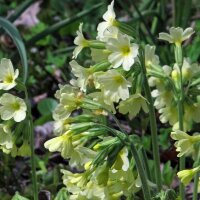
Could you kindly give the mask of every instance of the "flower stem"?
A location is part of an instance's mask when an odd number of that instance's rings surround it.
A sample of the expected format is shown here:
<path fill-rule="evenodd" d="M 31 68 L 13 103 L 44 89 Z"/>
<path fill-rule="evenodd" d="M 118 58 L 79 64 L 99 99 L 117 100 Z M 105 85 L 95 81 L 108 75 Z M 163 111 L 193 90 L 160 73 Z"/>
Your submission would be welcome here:
<path fill-rule="evenodd" d="M 110 128 L 105 125 L 96 123 L 96 125 L 101 126 L 102 126 L 108 130 L 108 131 L 112 133 L 117 137 L 118 137 L 123 144 L 130 147 L 130 150 L 132 155 L 135 160 L 136 166 L 138 172 L 142 183 L 142 187 L 144 198 L 144 200 L 151 200 L 151 196 L 148 184 L 148 179 L 146 175 L 146 173 L 143 166 L 141 161 L 139 157 L 139 155 L 135 147 L 135 146 L 128 136 L 124 131 L 122 132 L 126 138 L 124 139 L 123 140 L 120 136 L 119 138 L 119 134 L 115 133 L 115 131 L 111 128 Z M 117 118 L 112 114 L 112 116 L 119 127 L 120 128 L 121 126 Z"/>
<path fill-rule="evenodd" d="M 180 46 L 176 47 L 175 48 L 175 58 L 176 62 L 178 65 L 180 73 L 179 91 L 178 104 L 178 114 L 179 126 L 179 130 L 184 131 L 183 119 L 184 113 L 184 104 L 183 106 L 184 98 L 183 84 L 182 69 L 183 62 L 182 51 L 182 47 Z M 180 182 L 179 189 L 179 194 L 182 200 L 186 199 L 185 198 L 185 191 L 183 183 Z M 179 169 L 180 171 L 184 169 L 185 169 L 185 158 L 186 157 L 182 156 L 179 161 Z"/>
<path fill-rule="evenodd" d="M 179 129 L 182 130 L 183 130 L 183 105 L 182 100 L 179 100 L 178 103 L 178 111 L 179 125 Z M 179 192 L 182 200 L 186 199 L 185 198 L 184 196 L 185 196 L 184 186 L 183 183 L 180 182 L 179 188 Z M 185 158 L 183 155 L 181 158 L 180 156 L 179 165 L 179 169 L 180 171 L 184 169 L 185 169 Z"/>
<path fill-rule="evenodd" d="M 31 152 L 31 162 L 32 178 L 33 190 L 33 194 L 34 200 L 38 200 L 38 191 L 37 184 L 36 167 L 35 157 L 34 146 L 34 136 L 33 125 L 33 121 L 31 111 L 31 107 L 28 97 L 28 93 L 26 87 L 24 89 L 26 101 L 27 103 L 27 111 L 28 115 L 29 131 L 30 140 Z"/>
<path fill-rule="evenodd" d="M 142 56 L 141 63 L 143 73 L 144 89 L 147 101 L 150 103 L 148 104 L 149 110 L 150 126 L 152 142 L 153 154 L 155 171 L 155 175 L 157 187 L 158 191 L 161 191 L 162 187 L 162 183 L 160 165 L 159 148 L 158 140 L 157 129 L 156 118 L 155 111 L 152 98 L 150 89 L 147 78 L 145 65 L 144 62 L 144 56 Z"/>
<path fill-rule="evenodd" d="M 146 173 L 143 166 L 138 154 L 138 153 L 133 143 L 130 140 L 130 148 L 132 156 L 134 157 L 137 169 L 142 183 L 142 186 L 144 198 L 146 200 L 150 200 L 151 198 L 150 192 L 149 189 L 147 180 L 148 180 L 146 176 Z"/>
<path fill-rule="evenodd" d="M 198 190 L 199 176 L 199 172 L 197 172 L 194 177 L 194 181 L 193 192 L 193 200 L 199 199 L 198 198 Z M 194 167 L 198 167 L 196 166 L 200 165 L 200 151 L 199 153 L 200 148 L 198 146 L 198 151 L 197 162 L 194 163 Z"/>
<path fill-rule="evenodd" d="M 199 177 L 199 173 L 197 172 L 194 178 L 194 184 L 193 188 L 194 186 L 193 191 L 193 200 L 197 200 L 198 198 L 198 189 Z"/>

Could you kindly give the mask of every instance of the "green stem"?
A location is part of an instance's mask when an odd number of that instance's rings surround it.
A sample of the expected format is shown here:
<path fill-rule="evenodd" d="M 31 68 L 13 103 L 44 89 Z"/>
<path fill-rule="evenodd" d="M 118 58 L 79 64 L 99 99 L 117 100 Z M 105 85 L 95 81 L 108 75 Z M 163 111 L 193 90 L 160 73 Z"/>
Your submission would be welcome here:
<path fill-rule="evenodd" d="M 130 148 L 132 156 L 134 157 L 137 169 L 142 183 L 142 186 L 144 198 L 146 200 L 151 200 L 151 197 L 148 184 L 146 174 L 144 168 L 140 159 L 138 155 L 138 153 L 133 143 L 130 140 Z"/>
<path fill-rule="evenodd" d="M 38 191 L 37 184 L 36 167 L 35 155 L 34 148 L 34 136 L 33 125 L 33 121 L 31 111 L 31 106 L 29 101 L 28 94 L 26 87 L 24 89 L 26 101 L 27 103 L 27 110 L 29 122 L 29 128 L 30 138 L 31 154 L 31 162 L 32 178 L 33 190 L 33 194 L 34 200 L 38 200 Z"/>
<path fill-rule="evenodd" d="M 101 4 L 103 3 L 99 3 L 88 9 L 76 14 L 76 15 L 72 17 L 61 21 L 51 26 L 43 31 L 42 31 L 27 41 L 26 40 L 26 45 L 29 46 L 33 46 L 36 42 L 45 37 L 48 35 L 52 34 L 60 29 L 62 29 L 61 28 L 73 23 L 73 22 L 78 20 L 92 12 L 96 10 L 103 5 Z"/>
<path fill-rule="evenodd" d="M 193 200 L 196 200 L 198 197 L 198 190 L 199 176 L 199 172 L 197 172 L 194 177 L 194 181 L 193 192 Z M 196 167 L 200 165 L 200 151 L 199 153 L 200 148 L 198 146 L 198 149 L 197 162 L 195 162 L 193 167 Z"/>
<path fill-rule="evenodd" d="M 198 198 L 198 189 L 199 177 L 199 173 L 198 171 L 195 175 L 194 179 L 194 183 L 193 194 L 193 200 L 197 200 Z"/>
<path fill-rule="evenodd" d="M 139 155 L 133 143 L 128 136 L 123 130 L 122 134 L 123 133 L 125 137 L 125 140 L 118 136 L 120 135 L 116 133 L 115 132 L 114 130 L 110 128 L 105 125 L 96 123 L 96 125 L 105 127 L 108 131 L 112 133 L 117 137 L 118 137 L 123 144 L 130 147 L 130 150 L 132 155 L 135 160 L 136 166 L 138 172 L 142 183 L 142 187 L 144 198 L 144 200 L 151 200 L 151 196 L 147 180 L 148 180 L 147 176 L 141 161 L 139 157 Z M 120 123 L 114 115 L 112 115 L 117 123 L 117 125 L 121 127 Z M 128 141 L 128 145 L 127 143 Z"/>
<path fill-rule="evenodd" d="M 143 73 L 144 85 L 144 89 L 147 100 L 150 103 L 148 104 L 149 110 L 150 126 L 152 142 L 153 154 L 155 169 L 155 175 L 157 187 L 158 191 L 161 191 L 162 187 L 162 183 L 160 165 L 159 148 L 157 131 L 157 127 L 155 111 L 152 98 L 150 89 L 147 78 L 146 69 L 144 62 L 144 57 L 142 54 L 141 59 L 141 64 Z"/>
<path fill-rule="evenodd" d="M 183 119 L 184 115 L 184 103 L 183 105 L 184 99 L 183 83 L 182 72 L 182 66 L 183 62 L 182 51 L 182 47 L 175 47 L 175 55 L 176 63 L 178 64 L 180 73 L 179 91 L 178 105 L 178 114 L 179 126 L 179 130 L 184 131 Z M 183 183 L 180 182 L 179 189 L 179 194 L 182 200 L 186 199 L 185 198 L 185 188 L 183 184 Z M 185 169 L 185 158 L 186 157 L 182 156 L 179 161 L 179 169 L 180 171 Z M 178 52 L 178 53 L 176 52 L 177 50 Z"/>

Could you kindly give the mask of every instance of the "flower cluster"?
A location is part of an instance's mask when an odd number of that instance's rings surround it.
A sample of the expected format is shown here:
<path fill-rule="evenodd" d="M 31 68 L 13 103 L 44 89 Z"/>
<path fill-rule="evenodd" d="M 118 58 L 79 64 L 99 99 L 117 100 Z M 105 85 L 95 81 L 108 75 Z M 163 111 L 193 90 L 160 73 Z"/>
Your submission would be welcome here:
<path fill-rule="evenodd" d="M 184 116 L 183 114 L 184 130 L 186 131 L 191 129 L 194 122 L 199 124 L 200 120 L 200 107 L 199 94 L 195 91 L 197 91 L 199 87 L 199 83 L 197 80 L 197 76 L 200 72 L 200 68 L 198 64 L 190 62 L 189 58 L 183 58 L 181 68 L 182 71 L 180 75 L 180 69 L 178 65 L 178 58 L 176 59 L 176 63 L 171 66 L 165 65 L 162 67 L 160 66 L 158 57 L 155 54 L 155 48 L 147 45 L 145 49 L 145 63 L 149 77 L 149 82 L 150 86 L 154 88 L 151 95 L 155 98 L 154 106 L 157 108 L 160 115 L 160 120 L 163 124 L 168 122 L 175 129 L 179 129 L 178 121 L 179 121 L 177 109 L 180 98 L 179 96 L 182 89 L 184 93 L 181 98 L 184 99 L 183 104 Z M 190 36 L 193 32 L 191 28 L 189 28 L 184 31 L 180 28 L 171 28 L 170 31 L 171 34 L 163 33 L 160 34 L 160 39 L 166 40 L 172 43 L 179 44 L 176 48 L 180 48 L 181 43 Z M 181 52 L 178 57 L 181 57 Z"/>
<path fill-rule="evenodd" d="M 148 112 L 148 103 L 141 93 L 141 80 L 134 82 L 138 72 L 139 58 L 139 44 L 136 43 L 136 39 L 126 34 L 121 30 L 122 24 L 116 20 L 114 9 L 113 11 L 114 1 L 108 7 L 107 11 L 103 16 L 104 21 L 99 24 L 97 28 L 97 35 L 96 40 L 90 40 L 85 38 L 82 30 L 84 24 L 80 24 L 77 36 L 74 41 L 77 46 L 73 53 L 73 59 L 70 64 L 73 77 L 70 81 L 70 84 L 60 85 L 58 90 L 55 95 L 59 102 L 53 114 L 55 122 L 55 131 L 56 137 L 46 142 L 45 147 L 52 152 L 60 152 L 62 157 L 69 160 L 70 167 L 76 167 L 82 173 L 73 173 L 67 170 L 62 170 L 63 176 L 63 181 L 71 195 L 69 199 L 119 199 L 121 196 L 132 197 L 133 193 L 139 191 L 141 187 L 140 178 L 138 175 L 134 161 L 130 156 L 130 150 L 121 142 L 120 138 L 126 137 L 119 131 L 107 127 L 105 121 L 107 115 L 118 112 L 125 115 L 127 114 L 131 120 L 142 110 L 146 113 Z M 85 48 L 90 48 L 91 52 L 91 57 L 94 64 L 90 66 L 83 66 L 76 60 L 81 52 Z"/>
<path fill-rule="evenodd" d="M 1 131 L 0 136 L 0 149 L 5 153 L 11 153 L 12 156 L 21 155 L 21 156 L 30 155 L 30 148 L 28 142 L 28 138 L 22 138 L 23 140 L 19 142 L 20 135 L 19 135 L 24 125 L 23 122 L 26 116 L 26 112 L 27 108 L 26 104 L 23 99 L 20 98 L 12 94 L 6 92 L 11 89 L 12 89 L 17 85 L 16 80 L 18 77 L 19 73 L 18 69 L 14 70 L 13 66 L 10 60 L 5 58 L 3 58 L 2 60 L 1 58 L 0 69 L 0 88 L 2 92 L 1 91 L 0 104 L 0 116 L 1 120 L 0 127 Z M 15 131 L 12 130 L 15 129 Z"/>

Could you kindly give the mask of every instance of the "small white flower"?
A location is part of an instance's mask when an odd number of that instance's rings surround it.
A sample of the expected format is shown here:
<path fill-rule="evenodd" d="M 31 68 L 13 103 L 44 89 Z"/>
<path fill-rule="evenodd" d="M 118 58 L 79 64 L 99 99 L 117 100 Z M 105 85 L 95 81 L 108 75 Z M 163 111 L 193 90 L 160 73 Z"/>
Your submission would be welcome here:
<path fill-rule="evenodd" d="M 4 147 L 6 149 L 12 149 L 13 145 L 12 136 L 11 129 L 10 131 L 9 127 L 4 124 L 0 124 L 0 146 Z"/>
<path fill-rule="evenodd" d="M 25 119 L 26 115 L 27 106 L 26 105 L 23 99 L 20 98 L 8 93 L 5 93 L 1 96 L 0 101 L 0 113 L 2 120 L 8 120 L 13 118 L 15 120 L 13 121 L 19 122 Z"/>
<path fill-rule="evenodd" d="M 79 30 L 75 33 L 77 33 L 77 36 L 74 41 L 74 44 L 78 46 L 74 49 L 73 54 L 73 58 L 77 58 L 78 54 L 80 53 L 82 49 L 88 46 L 88 40 L 86 40 L 83 34 L 82 29 L 83 24 L 82 22 L 79 26 Z"/>
<path fill-rule="evenodd" d="M 111 70 L 106 71 L 108 72 L 96 73 L 95 75 L 96 81 L 98 86 L 102 91 L 104 95 L 104 99 L 105 103 L 109 104 L 113 102 L 118 102 L 120 98 L 121 99 L 124 100 L 128 98 L 129 96 L 129 89 L 127 88 L 131 87 L 131 85 L 120 73 L 113 69 Z"/>
<path fill-rule="evenodd" d="M 146 100 L 141 94 L 135 94 L 133 95 L 132 95 L 127 99 L 123 101 L 121 101 L 118 107 L 120 113 L 125 114 L 129 113 L 129 118 L 131 119 L 137 115 L 142 108 L 146 114 L 148 112 L 148 108 Z"/>
<path fill-rule="evenodd" d="M 106 12 L 105 14 L 104 12 L 103 19 L 106 20 L 100 23 L 99 24 L 97 28 L 98 34 L 98 36 L 96 37 L 100 38 L 104 38 L 104 34 L 105 32 L 108 28 L 116 25 L 116 19 L 115 21 L 116 16 L 113 8 L 114 6 L 114 0 L 113 0 L 110 5 L 109 4 Z"/>
<path fill-rule="evenodd" d="M 78 79 L 76 81 L 76 86 L 80 88 L 80 90 L 86 92 L 86 88 L 89 82 L 93 79 L 92 77 L 93 71 L 91 67 L 89 68 L 85 68 L 81 66 L 74 60 L 73 59 L 70 63 L 71 69 L 72 67 L 72 72 Z M 74 82 L 70 82 L 71 84 Z"/>
<path fill-rule="evenodd" d="M 70 133 L 69 132 L 65 132 L 67 133 L 62 135 L 51 139 L 46 142 L 45 142 L 44 146 L 51 152 L 57 152 L 55 151 L 61 152 L 61 156 L 66 159 L 67 158 L 69 158 L 74 151 L 74 148 L 72 144 L 72 137 Z"/>
<path fill-rule="evenodd" d="M 81 102 L 83 95 L 78 89 L 78 88 L 73 87 L 70 85 L 59 85 L 60 89 L 57 91 L 56 92 L 55 96 L 60 102 L 55 109 L 53 113 L 53 118 L 56 120 L 63 120 L 68 118 L 72 112 L 80 107 Z"/>
<path fill-rule="evenodd" d="M 151 67 L 151 64 L 155 64 L 155 65 L 159 64 L 159 58 L 156 54 L 155 56 L 155 46 L 146 45 L 145 48 L 145 66 L 147 67 Z"/>
<path fill-rule="evenodd" d="M 159 33 L 159 39 L 167 41 L 170 43 L 174 43 L 175 45 L 180 46 L 182 42 L 189 38 L 194 32 L 195 31 L 191 28 L 186 28 L 184 31 L 183 29 L 179 27 L 175 28 L 176 27 L 171 27 L 169 31 L 170 33 L 171 34 L 165 33 Z"/>
<path fill-rule="evenodd" d="M 3 58 L 2 60 L 1 58 L 0 69 L 0 89 L 7 90 L 8 90 L 16 86 L 15 78 L 16 80 L 17 76 L 18 78 L 19 72 L 17 68 L 14 72 L 14 69 L 12 63 L 10 59 Z"/>
<path fill-rule="evenodd" d="M 107 39 L 113 38 L 117 38 L 118 37 L 119 29 L 118 28 L 113 26 L 114 27 L 110 27 L 105 30 L 103 36 L 99 36 L 98 34 L 97 39 L 97 40 L 104 41 L 102 42 L 106 42 L 109 40 Z"/>
<path fill-rule="evenodd" d="M 108 40 L 106 48 L 110 51 L 113 52 L 109 55 L 108 59 L 111 64 L 112 64 L 113 68 L 117 68 L 121 66 L 122 65 L 124 70 L 127 71 L 129 71 L 131 67 L 135 62 L 135 58 L 137 57 L 138 53 L 138 45 L 134 43 L 130 43 L 130 37 L 127 36 L 119 33 L 117 38 L 112 38 Z"/>

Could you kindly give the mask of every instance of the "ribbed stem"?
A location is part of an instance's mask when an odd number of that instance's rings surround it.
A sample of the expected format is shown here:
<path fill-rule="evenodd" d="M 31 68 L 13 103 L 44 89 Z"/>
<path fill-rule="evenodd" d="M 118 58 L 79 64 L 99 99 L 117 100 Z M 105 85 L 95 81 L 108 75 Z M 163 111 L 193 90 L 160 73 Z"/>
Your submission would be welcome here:
<path fill-rule="evenodd" d="M 151 133 L 152 143 L 153 154 L 155 171 L 154 170 L 156 181 L 158 191 L 161 191 L 162 187 L 162 183 L 160 165 L 159 146 L 158 142 L 157 127 L 155 111 L 152 98 L 150 89 L 147 78 L 145 65 L 144 62 L 144 56 L 142 56 L 141 59 L 141 63 L 143 74 L 143 84 L 146 98 L 149 104 L 148 105 L 149 110 L 150 126 Z"/>
<path fill-rule="evenodd" d="M 134 157 L 137 169 L 142 183 L 142 186 L 144 198 L 146 200 L 151 200 L 151 197 L 148 184 L 146 174 L 144 168 L 140 159 L 138 155 L 138 153 L 133 143 L 131 141 L 130 143 L 130 147 L 132 156 Z"/>
<path fill-rule="evenodd" d="M 125 139 L 121 139 L 123 138 L 119 137 L 119 134 L 115 133 L 115 131 L 114 130 L 110 128 L 105 125 L 96 123 L 96 125 L 101 126 L 105 128 L 110 132 L 114 134 L 115 136 L 119 138 L 122 143 L 123 144 L 130 147 L 131 153 L 135 161 L 137 170 L 139 174 L 142 183 L 142 187 L 144 198 L 144 200 L 151 200 L 151 196 L 147 180 L 149 180 L 148 179 L 145 172 L 144 168 L 141 161 L 139 157 L 139 155 L 133 143 L 129 138 L 127 134 L 123 131 L 122 133 L 125 135 Z M 112 114 L 112 116 L 119 127 L 120 128 L 121 126 L 117 118 Z"/>
<path fill-rule="evenodd" d="M 33 125 L 33 121 L 31 111 L 31 107 L 28 97 L 28 93 L 26 87 L 24 89 L 26 101 L 27 103 L 27 110 L 28 116 L 29 122 L 28 120 L 29 126 L 29 134 L 30 138 L 31 154 L 31 164 L 32 178 L 33 190 L 33 194 L 34 200 L 38 200 L 38 191 L 37 184 L 36 167 L 35 157 L 34 146 L 34 136 Z"/>

